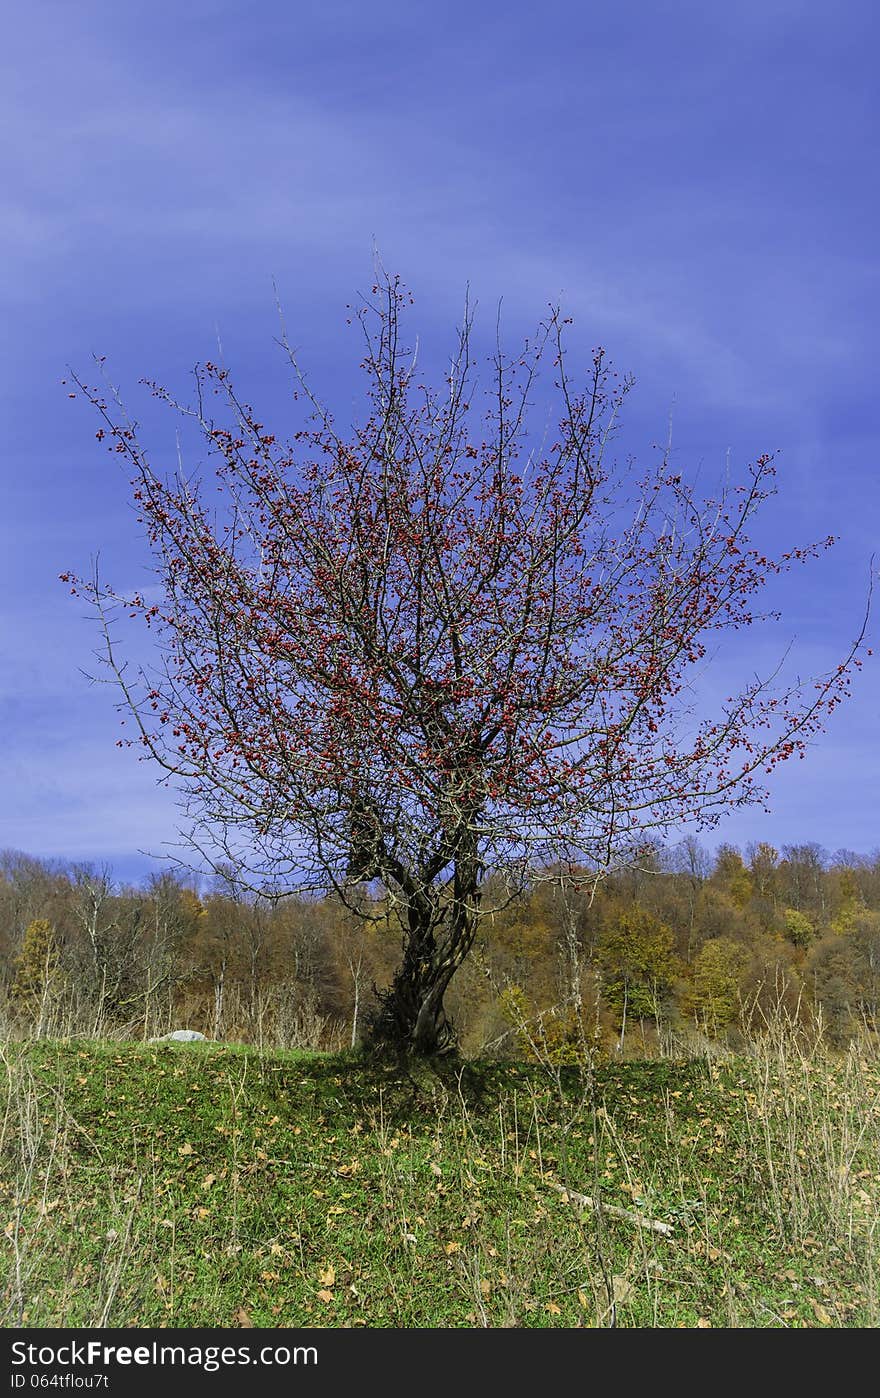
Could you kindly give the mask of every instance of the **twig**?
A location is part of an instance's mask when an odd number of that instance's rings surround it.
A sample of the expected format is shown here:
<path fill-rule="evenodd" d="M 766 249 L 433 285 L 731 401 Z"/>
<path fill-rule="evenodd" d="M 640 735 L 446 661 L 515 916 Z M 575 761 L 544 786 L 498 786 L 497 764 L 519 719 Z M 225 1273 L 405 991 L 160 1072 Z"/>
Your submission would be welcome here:
<path fill-rule="evenodd" d="M 652 1219 L 638 1213 L 616 1205 L 597 1202 L 591 1196 L 580 1193 L 554 1181 L 545 1181 L 548 1186 L 561 1194 L 565 1202 L 571 1202 L 582 1207 L 601 1211 L 614 1217 L 622 1219 L 642 1228 L 667 1236 L 673 1233 L 673 1225 L 660 1220 Z"/>

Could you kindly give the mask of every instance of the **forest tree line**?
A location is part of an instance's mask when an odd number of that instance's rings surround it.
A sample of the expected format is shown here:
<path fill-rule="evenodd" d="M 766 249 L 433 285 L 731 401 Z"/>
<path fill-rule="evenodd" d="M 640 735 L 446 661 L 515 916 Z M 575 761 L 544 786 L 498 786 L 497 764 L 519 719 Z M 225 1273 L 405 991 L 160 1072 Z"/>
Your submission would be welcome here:
<path fill-rule="evenodd" d="M 722 846 L 712 854 L 690 837 L 673 848 L 647 848 L 628 867 L 594 885 L 586 876 L 572 887 L 537 877 L 524 896 L 511 903 L 491 877 L 487 880 L 479 935 L 448 996 L 464 1052 L 572 1061 L 588 1050 L 641 1053 L 697 1036 L 728 1042 L 781 1011 L 792 1021 L 821 1029 L 837 1047 L 863 1029 L 876 1032 L 880 989 L 880 851 L 867 856 L 843 850 L 830 857 L 818 844 Z M 0 856 L 0 986 L 7 1029 L 17 1034 L 152 1037 L 179 1027 L 195 1028 L 213 1040 L 335 1049 L 358 1043 L 376 991 L 390 984 L 403 940 L 394 905 L 365 890 L 367 921 L 356 917 L 333 898 L 290 896 L 270 905 L 242 894 L 232 878 L 205 884 L 170 872 L 153 875 L 140 887 L 117 885 L 110 870 L 88 865 L 63 866 L 10 850 Z"/>

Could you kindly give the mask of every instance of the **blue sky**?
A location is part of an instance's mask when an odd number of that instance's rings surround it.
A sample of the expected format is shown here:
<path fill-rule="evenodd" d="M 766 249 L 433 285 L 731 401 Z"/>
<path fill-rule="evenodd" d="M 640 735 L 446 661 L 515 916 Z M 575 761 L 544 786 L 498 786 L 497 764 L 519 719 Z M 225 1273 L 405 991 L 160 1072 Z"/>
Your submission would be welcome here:
<path fill-rule="evenodd" d="M 100 551 L 104 573 L 122 586 L 143 580 L 145 558 L 121 474 L 94 441 L 95 423 L 60 383 L 69 364 L 85 375 L 99 352 L 137 412 L 140 374 L 182 388 L 190 366 L 222 349 L 237 381 L 274 426 L 283 423 L 285 375 L 275 347 L 274 278 L 293 340 L 324 394 L 342 411 L 355 406 L 357 345 L 345 326 L 345 304 L 371 281 L 372 241 L 417 296 L 413 323 L 431 353 L 446 352 L 468 282 L 490 334 L 499 297 L 512 344 L 558 299 L 575 319 L 573 351 L 599 343 L 638 381 L 626 412 L 626 448 L 638 454 L 665 437 L 671 412 L 677 460 L 712 485 L 729 457 L 735 468 L 765 450 L 779 450 L 780 492 L 765 520 L 766 539 L 782 545 L 838 533 L 839 547 L 782 589 L 785 624 L 742 638 L 732 671 L 746 677 L 793 638 L 802 671 L 828 669 L 859 628 L 872 552 L 880 553 L 880 433 L 876 381 L 880 331 L 876 149 L 880 128 L 875 63 L 880 26 L 874 4 L 620 0 L 613 6 L 581 3 L 250 3 L 30 2 L 7 21 L 0 71 L 0 286 L 7 332 L 0 342 L 0 844 L 50 858 L 108 860 L 120 874 L 135 875 L 175 832 L 175 804 L 150 767 L 119 750 L 112 694 L 85 681 L 95 629 L 56 578 Z M 772 784 L 772 813 L 733 811 L 710 841 L 765 839 L 868 851 L 880 845 L 880 659 L 866 663 L 852 699 L 804 762 L 780 769 Z M 171 446 L 173 427 L 145 412 L 143 422 L 158 451 Z"/>

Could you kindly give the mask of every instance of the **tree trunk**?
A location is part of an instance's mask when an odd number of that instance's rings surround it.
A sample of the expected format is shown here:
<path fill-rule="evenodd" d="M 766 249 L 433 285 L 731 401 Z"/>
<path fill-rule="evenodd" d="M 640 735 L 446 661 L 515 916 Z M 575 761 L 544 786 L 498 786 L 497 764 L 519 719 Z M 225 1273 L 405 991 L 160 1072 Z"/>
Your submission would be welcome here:
<path fill-rule="evenodd" d="M 220 969 L 219 977 L 215 979 L 214 992 L 214 1021 L 213 1038 L 220 1040 L 221 1036 L 221 1030 L 224 1008 L 225 976 L 226 964 L 224 959 Z"/>
<path fill-rule="evenodd" d="M 349 968 L 352 976 L 354 991 L 354 998 L 350 1047 L 354 1049 L 357 1045 L 358 1028 L 360 1011 L 360 997 L 362 962 L 362 955 L 358 960 L 356 967 L 349 961 Z"/>
<path fill-rule="evenodd" d="M 402 962 L 389 989 L 378 994 L 378 1005 L 366 1019 L 372 1048 L 426 1058 L 454 1052 L 457 1046 L 456 1034 L 443 1006 L 444 996 L 453 975 L 467 955 L 474 940 L 479 893 L 478 875 L 468 870 L 470 876 L 465 884 L 457 871 L 455 892 L 450 901 L 441 907 L 438 899 L 421 894 L 411 900 L 408 910 L 408 929 L 404 944 Z"/>
<path fill-rule="evenodd" d="M 443 996 L 458 962 L 450 967 L 436 954 L 421 956 L 411 944 L 406 948 L 402 964 L 388 990 L 379 994 L 377 1008 L 369 1017 L 369 1042 L 373 1047 L 423 1057 L 430 1057 L 454 1050 L 456 1041 L 453 1027 L 446 1014 L 443 1004 Z"/>

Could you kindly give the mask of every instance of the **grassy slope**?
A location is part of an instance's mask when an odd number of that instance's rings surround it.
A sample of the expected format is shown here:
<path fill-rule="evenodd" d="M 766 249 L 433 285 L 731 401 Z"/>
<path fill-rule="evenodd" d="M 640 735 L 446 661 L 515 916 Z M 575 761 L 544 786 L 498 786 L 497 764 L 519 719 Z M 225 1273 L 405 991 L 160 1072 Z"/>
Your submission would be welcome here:
<path fill-rule="evenodd" d="M 457 1073 L 408 1075 L 354 1058 L 270 1053 L 216 1046 L 40 1043 L 6 1048 L 0 1225 L 5 1231 L 3 1322 L 23 1326 L 503 1326 L 875 1326 L 880 1318 L 876 1278 L 880 1165 L 880 1069 L 855 1058 L 833 1064 L 774 1051 L 712 1068 L 703 1063 L 626 1063 L 598 1070 L 591 1088 L 574 1073 L 556 1083 L 538 1068 L 471 1065 Z M 553 1181 L 675 1226 L 668 1238 L 608 1213 L 577 1209 L 552 1187 Z"/>

